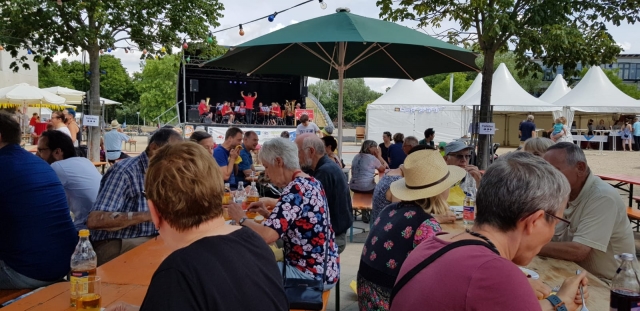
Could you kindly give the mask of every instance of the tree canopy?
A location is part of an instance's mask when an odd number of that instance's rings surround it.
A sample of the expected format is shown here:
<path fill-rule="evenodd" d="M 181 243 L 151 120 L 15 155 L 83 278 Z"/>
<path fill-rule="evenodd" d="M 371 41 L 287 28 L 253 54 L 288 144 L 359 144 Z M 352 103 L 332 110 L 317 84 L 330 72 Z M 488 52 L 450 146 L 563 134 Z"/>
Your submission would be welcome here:
<path fill-rule="evenodd" d="M 155 60 L 148 60 L 144 65 L 136 83 L 136 89 L 140 94 L 140 114 L 147 119 L 152 121 L 166 110 L 176 104 L 175 100 L 180 59 L 176 54 Z M 171 111 L 161 117 L 161 122 L 166 122 L 175 117 L 176 113 Z"/>
<path fill-rule="evenodd" d="M 344 79 L 343 103 L 344 121 L 349 122 L 357 122 L 361 123 L 366 121 L 366 105 L 381 96 L 382 94 L 375 91 L 366 85 L 363 78 Z M 325 108 L 332 119 L 337 119 L 338 103 L 338 81 L 319 80 L 316 83 L 309 85 L 309 92 L 315 95 Z"/>

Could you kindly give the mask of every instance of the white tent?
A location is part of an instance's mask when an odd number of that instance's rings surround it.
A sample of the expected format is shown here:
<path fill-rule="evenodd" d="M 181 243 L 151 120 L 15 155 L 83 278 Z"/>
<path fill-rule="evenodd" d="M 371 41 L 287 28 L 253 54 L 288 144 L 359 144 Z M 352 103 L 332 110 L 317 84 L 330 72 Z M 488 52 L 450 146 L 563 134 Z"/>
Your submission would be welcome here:
<path fill-rule="evenodd" d="M 564 77 L 559 73 L 547 89 L 539 98 L 539 99 L 544 101 L 548 103 L 553 103 L 567 94 L 572 90 L 568 87 L 567 82 L 562 78 Z"/>
<path fill-rule="evenodd" d="M 456 100 L 455 103 L 458 104 L 462 103 L 473 97 L 476 93 L 481 91 L 482 77 L 483 77 L 482 73 L 479 73 L 473 82 L 470 86 L 461 97 Z"/>
<path fill-rule="evenodd" d="M 66 99 L 67 103 L 72 102 L 79 102 L 83 99 L 84 92 L 59 86 L 54 86 L 56 87 L 45 88 L 41 89 L 43 90 L 57 95 Z"/>
<path fill-rule="evenodd" d="M 375 101 L 367 106 L 366 138 L 381 141 L 383 132 L 388 131 L 393 134 L 402 133 L 406 136 L 414 136 L 419 139 L 424 138 L 424 131 L 428 128 L 433 128 L 436 133 L 436 141 L 450 141 L 465 135 L 470 121 L 465 119 L 466 114 L 462 106 L 447 101 L 434 92 L 422 79 L 414 80 L 400 80 L 388 91 Z"/>
<path fill-rule="evenodd" d="M 65 103 L 65 99 L 52 93 L 40 89 L 25 83 L 18 84 L 0 89 L 0 102 L 4 103 L 34 106 L 50 106 L 57 108 Z"/>

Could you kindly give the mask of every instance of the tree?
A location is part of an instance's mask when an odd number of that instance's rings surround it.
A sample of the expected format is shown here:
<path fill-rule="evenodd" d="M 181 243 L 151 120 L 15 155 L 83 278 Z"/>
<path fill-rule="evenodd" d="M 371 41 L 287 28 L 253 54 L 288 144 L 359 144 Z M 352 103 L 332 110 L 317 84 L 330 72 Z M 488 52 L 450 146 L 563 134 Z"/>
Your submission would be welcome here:
<path fill-rule="evenodd" d="M 383 94 L 374 91 L 366 85 L 363 78 L 355 78 L 353 79 L 344 79 L 343 102 L 344 120 L 348 122 L 362 122 L 366 121 L 366 103 L 374 101 Z M 338 102 L 338 81 L 319 80 L 314 84 L 309 85 L 309 91 L 316 96 L 323 105 L 332 119 L 337 118 Z"/>
<path fill-rule="evenodd" d="M 75 89 L 68 73 L 60 64 L 56 62 L 52 62 L 49 66 L 39 66 L 38 76 L 39 88 L 45 88 L 59 86 Z"/>
<path fill-rule="evenodd" d="M 619 69 L 613 69 L 611 70 L 607 69 L 602 70 L 612 83 L 621 91 L 631 97 L 635 99 L 640 99 L 640 91 L 635 85 L 631 84 L 625 84 L 622 79 L 618 76 Z M 586 67 L 582 69 L 579 75 L 581 79 L 586 75 L 590 68 Z"/>
<path fill-rule="evenodd" d="M 148 60 L 144 65 L 141 72 L 137 78 L 136 84 L 136 88 L 140 95 L 139 106 L 141 116 L 149 120 L 153 120 L 169 108 L 175 105 L 175 97 L 178 75 L 180 67 L 180 58 L 176 55 L 171 55 L 157 60 Z M 160 122 L 166 122 L 175 117 L 176 113 L 172 111 L 162 116 Z"/>
<path fill-rule="evenodd" d="M 420 26 L 439 27 L 443 21 L 450 20 L 460 24 L 459 29 L 448 29 L 436 35 L 456 44 L 461 44 L 481 52 L 484 56 L 481 106 L 479 118 L 480 122 L 486 122 L 492 118 L 489 114 L 493 68 L 496 54 L 507 50 L 510 45 L 515 47 L 516 67 L 525 76 L 539 69 L 538 65 L 530 61 L 531 58 L 541 59 L 546 68 L 555 68 L 561 64 L 569 77 L 575 72 L 578 62 L 587 65 L 611 63 L 621 50 L 607 30 L 605 22 L 610 22 L 617 26 L 622 22 L 634 23 L 640 20 L 640 6 L 637 1 L 619 0 L 561 0 L 551 1 L 529 0 L 502 1 L 490 0 L 463 1 L 453 0 L 377 0 L 376 4 L 381 8 L 380 17 L 393 21 L 406 20 L 417 20 Z M 489 155 L 489 140 L 487 135 L 480 135 L 478 145 L 479 165 L 481 169 L 487 168 Z"/>
<path fill-rule="evenodd" d="M 22 0 L 0 2 L 0 16 L 4 22 L 0 26 L 4 48 L 15 58 L 19 48 L 31 49 L 35 61 L 41 61 L 46 65 L 50 63 L 54 54 L 60 52 L 77 55 L 82 51 L 88 52 L 90 68 L 90 112 L 99 115 L 100 81 L 100 50 L 115 48 L 119 43 L 122 47 L 143 49 L 143 57 L 151 58 L 155 55 L 163 55 L 171 52 L 172 47 L 180 46 L 184 36 L 203 41 L 208 37 L 209 29 L 218 25 L 223 5 L 217 0 L 199 0 L 183 1 L 165 0 L 143 1 L 115 0 L 69 0 L 60 5 L 53 1 Z M 92 127 L 89 148 L 90 159 L 98 162 L 99 156 L 100 127 Z M 23 68 L 28 69 L 25 55 L 13 62 L 10 67 L 17 71 L 21 62 Z"/>
<path fill-rule="evenodd" d="M 474 81 L 467 79 L 467 74 L 463 73 L 454 73 L 453 96 L 453 100 L 454 102 L 464 94 Z M 450 79 L 446 78 L 432 88 L 434 92 L 441 96 L 446 100 L 449 100 L 450 86 Z"/>

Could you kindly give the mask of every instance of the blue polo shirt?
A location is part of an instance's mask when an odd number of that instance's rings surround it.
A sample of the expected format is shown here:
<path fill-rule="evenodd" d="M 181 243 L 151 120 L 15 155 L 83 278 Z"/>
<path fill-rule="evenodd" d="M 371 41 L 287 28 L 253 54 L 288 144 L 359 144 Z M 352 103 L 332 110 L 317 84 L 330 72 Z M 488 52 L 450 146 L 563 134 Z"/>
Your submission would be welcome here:
<path fill-rule="evenodd" d="M 226 149 L 221 145 L 218 145 L 214 150 L 213 156 L 219 166 L 221 167 L 229 165 L 229 158 L 230 154 L 230 151 Z M 232 173 L 229 178 L 229 179 L 224 181 L 225 183 L 229 183 L 231 187 L 235 188 L 237 184 L 235 175 Z M 234 165 L 233 163 L 230 165 Z"/>
<path fill-rule="evenodd" d="M 534 123 L 529 121 L 525 121 L 520 124 L 519 129 L 521 133 L 520 141 L 523 142 L 532 137 L 532 132 L 536 131 L 536 127 Z"/>
<path fill-rule="evenodd" d="M 64 189 L 56 174 L 49 164 L 14 143 L 0 148 L 0 260 L 17 272 L 30 278 L 47 282 L 59 280 L 67 274 L 70 268 L 70 259 L 77 243 L 77 233 L 71 218 Z"/>
<path fill-rule="evenodd" d="M 390 169 L 394 169 L 398 168 L 401 164 L 403 164 L 406 157 L 407 156 L 402 148 L 403 143 L 395 143 L 389 146 L 389 151 L 388 151 L 390 162 L 388 163 L 390 168 Z"/>
<path fill-rule="evenodd" d="M 238 182 L 242 181 L 244 184 L 244 186 L 247 186 L 247 181 L 246 183 L 245 177 L 246 177 L 243 171 L 251 169 L 252 163 L 253 165 L 253 160 L 251 154 L 251 152 L 246 149 L 243 143 L 242 145 L 243 149 L 240 151 L 239 155 L 242 159 L 242 162 L 238 164 L 238 172 L 236 178 L 236 182 Z"/>

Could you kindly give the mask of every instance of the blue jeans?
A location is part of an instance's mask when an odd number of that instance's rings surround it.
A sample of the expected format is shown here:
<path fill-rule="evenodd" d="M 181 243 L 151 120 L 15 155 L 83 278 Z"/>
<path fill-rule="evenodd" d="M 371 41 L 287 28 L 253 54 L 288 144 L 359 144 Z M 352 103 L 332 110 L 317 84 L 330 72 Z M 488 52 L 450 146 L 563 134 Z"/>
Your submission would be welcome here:
<path fill-rule="evenodd" d="M 291 266 L 287 266 L 286 273 L 286 278 L 312 280 L 313 278 L 296 268 Z M 325 291 L 330 290 L 336 285 L 335 283 L 333 284 L 326 284 L 324 285 L 324 289 Z M 280 272 L 282 272 L 283 267 L 284 263 L 282 262 L 277 262 Z"/>
<path fill-rule="evenodd" d="M 33 289 L 47 286 L 57 282 L 46 282 L 33 279 L 23 275 L 17 272 L 8 266 L 0 259 L 0 289 Z"/>

